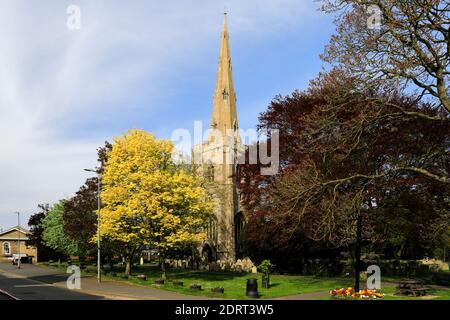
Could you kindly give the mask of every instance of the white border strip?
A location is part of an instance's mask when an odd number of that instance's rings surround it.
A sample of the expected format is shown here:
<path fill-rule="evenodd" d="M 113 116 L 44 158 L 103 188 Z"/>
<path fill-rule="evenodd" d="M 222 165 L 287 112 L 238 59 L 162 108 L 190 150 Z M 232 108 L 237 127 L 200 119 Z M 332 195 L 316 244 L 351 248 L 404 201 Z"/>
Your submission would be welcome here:
<path fill-rule="evenodd" d="M 13 299 L 14 300 L 20 300 L 20 299 L 3 290 L 1 288 L 0 290 L 0 294 L 3 294 Z"/>

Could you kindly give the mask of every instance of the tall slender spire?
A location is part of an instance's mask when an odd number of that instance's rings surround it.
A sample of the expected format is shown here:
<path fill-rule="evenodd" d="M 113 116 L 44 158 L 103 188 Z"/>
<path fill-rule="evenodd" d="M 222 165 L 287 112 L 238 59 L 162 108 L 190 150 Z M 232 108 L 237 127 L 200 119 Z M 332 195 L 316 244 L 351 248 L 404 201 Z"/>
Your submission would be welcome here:
<path fill-rule="evenodd" d="M 211 126 L 216 129 L 218 129 L 225 133 L 227 130 L 232 129 L 236 130 L 238 127 L 236 107 L 236 95 L 234 89 L 230 48 L 229 43 L 229 35 L 227 21 L 228 12 L 224 12 L 224 18 L 223 27 L 221 35 L 221 43 L 218 67 L 216 85 L 213 101 L 213 110 Z"/>
<path fill-rule="evenodd" d="M 213 247 L 215 251 L 215 258 L 224 261 L 235 261 L 235 229 L 234 225 L 235 215 L 239 210 L 239 199 L 236 182 L 237 153 L 242 150 L 239 135 L 236 108 L 236 96 L 233 83 L 229 37 L 227 22 L 227 13 L 225 12 L 222 32 L 216 84 L 213 100 L 213 108 L 211 128 L 217 130 L 211 130 L 206 140 L 196 152 L 200 152 L 201 159 L 204 165 L 200 168 L 211 183 L 209 187 L 217 202 L 214 212 L 215 216 L 208 234 L 208 245 Z"/>

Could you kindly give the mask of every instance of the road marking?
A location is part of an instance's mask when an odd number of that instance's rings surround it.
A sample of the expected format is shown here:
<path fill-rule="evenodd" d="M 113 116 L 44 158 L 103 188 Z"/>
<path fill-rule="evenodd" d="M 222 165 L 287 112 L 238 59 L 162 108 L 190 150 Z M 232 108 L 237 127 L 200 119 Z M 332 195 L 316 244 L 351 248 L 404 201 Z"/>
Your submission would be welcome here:
<path fill-rule="evenodd" d="M 0 294 L 6 295 L 7 296 L 14 300 L 20 300 L 20 299 L 5 291 L 1 289 L 0 290 Z"/>
<path fill-rule="evenodd" d="M 18 288 L 22 288 L 39 287 L 51 287 L 54 285 L 48 284 L 36 284 L 34 285 L 14 285 L 14 287 Z"/>

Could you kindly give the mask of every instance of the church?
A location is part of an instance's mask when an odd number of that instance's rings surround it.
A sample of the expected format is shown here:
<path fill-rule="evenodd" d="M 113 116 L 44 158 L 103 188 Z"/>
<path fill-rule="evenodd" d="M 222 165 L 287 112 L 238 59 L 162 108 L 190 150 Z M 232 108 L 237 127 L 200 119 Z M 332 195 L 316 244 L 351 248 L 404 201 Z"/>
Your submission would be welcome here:
<path fill-rule="evenodd" d="M 225 13 L 223 27 L 221 34 L 221 43 L 215 91 L 213 97 L 213 104 L 211 122 L 207 137 L 203 144 L 194 146 L 193 155 L 196 164 L 200 164 L 199 170 L 208 183 L 207 187 L 215 202 L 214 218 L 209 223 L 207 230 L 207 239 L 200 249 L 204 261 L 222 261 L 233 262 L 242 257 L 242 231 L 244 223 L 244 217 L 239 204 L 239 195 L 236 178 L 237 162 L 238 157 L 245 150 L 240 138 L 236 102 L 236 93 L 234 88 L 232 72 L 232 64 L 227 23 L 227 13 Z"/>

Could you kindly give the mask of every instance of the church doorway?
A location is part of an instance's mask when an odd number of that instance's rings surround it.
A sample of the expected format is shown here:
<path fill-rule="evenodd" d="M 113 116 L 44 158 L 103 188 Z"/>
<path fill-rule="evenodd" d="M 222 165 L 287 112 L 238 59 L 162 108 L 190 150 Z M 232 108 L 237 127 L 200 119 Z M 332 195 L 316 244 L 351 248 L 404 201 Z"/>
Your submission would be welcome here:
<path fill-rule="evenodd" d="M 210 263 L 214 261 L 214 256 L 213 251 L 210 245 L 209 244 L 205 244 L 203 247 L 201 256 L 202 260 L 202 262 L 206 264 Z"/>

